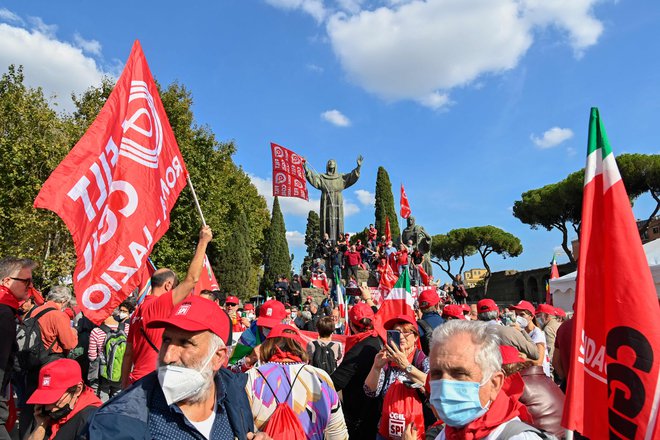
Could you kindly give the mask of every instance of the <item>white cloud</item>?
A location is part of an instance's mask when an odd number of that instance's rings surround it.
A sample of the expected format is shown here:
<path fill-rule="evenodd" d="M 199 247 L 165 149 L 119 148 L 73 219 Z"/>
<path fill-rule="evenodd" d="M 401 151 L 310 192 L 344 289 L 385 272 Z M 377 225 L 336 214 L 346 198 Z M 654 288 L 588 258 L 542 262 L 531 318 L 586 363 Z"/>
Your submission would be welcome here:
<path fill-rule="evenodd" d="M 351 121 L 343 114 L 339 110 L 334 109 L 323 112 L 321 115 L 322 119 L 323 119 L 332 124 L 341 127 L 346 127 L 351 125 Z"/>
<path fill-rule="evenodd" d="M 552 148 L 573 137 L 574 134 L 572 130 L 565 128 L 553 127 L 546 131 L 545 131 L 541 137 L 537 137 L 533 133 L 530 138 L 536 146 L 542 149 Z"/>
<path fill-rule="evenodd" d="M 45 24 L 39 17 L 30 17 L 28 21 L 32 25 L 29 29 L 0 22 L 0 65 L 5 67 L 11 64 L 25 66 L 23 71 L 26 85 L 33 87 L 42 87 L 47 98 L 56 95 L 54 100 L 63 110 L 70 111 L 75 107 L 70 99 L 71 93 L 81 94 L 91 86 L 100 84 L 106 73 L 102 70 L 94 59 L 84 55 L 81 49 L 68 42 L 58 40 L 55 36 L 56 26 Z"/>
<path fill-rule="evenodd" d="M 330 43 L 341 64 L 351 80 L 366 90 L 386 100 L 413 100 L 433 109 L 443 108 L 451 103 L 449 95 L 452 89 L 476 83 L 486 75 L 498 74 L 516 67 L 534 41 L 534 34 L 538 29 L 552 28 L 567 36 L 567 40 L 578 58 L 589 47 L 596 44 L 603 31 L 603 25 L 594 15 L 594 6 L 598 0 L 386 0 L 367 2 L 363 0 L 337 0 L 330 6 L 317 5 L 316 10 L 309 7 L 310 0 L 265 0 L 270 4 L 284 9 L 301 10 L 324 22 Z"/>
<path fill-rule="evenodd" d="M 304 241 L 305 239 L 305 235 L 298 231 L 286 231 L 285 235 L 289 246 L 289 248 L 296 247 L 301 247 L 305 245 Z"/>
<path fill-rule="evenodd" d="M 281 209 L 283 213 L 302 217 L 307 217 L 309 211 L 314 211 L 318 212 L 320 208 L 320 199 L 311 198 L 307 201 L 298 198 L 288 197 L 280 197 L 279 200 Z M 274 198 L 272 195 L 272 179 L 268 178 L 265 179 L 254 175 L 248 174 L 252 182 L 255 186 L 259 194 L 263 196 L 266 200 L 269 210 L 272 210 L 272 206 Z M 344 200 L 344 214 L 346 218 L 359 212 L 360 208 L 356 204 Z M 315 190 L 312 188 L 308 187 L 311 192 Z"/>
<path fill-rule="evenodd" d="M 568 147 L 566 151 L 568 156 L 571 157 L 575 156 L 577 153 L 576 149 L 572 147 Z"/>
<path fill-rule="evenodd" d="M 319 73 L 319 74 L 324 72 L 323 66 L 322 68 L 321 66 L 311 63 L 310 63 L 306 65 L 306 67 L 307 69 L 312 72 Z"/>
<path fill-rule="evenodd" d="M 8 22 L 21 23 L 23 23 L 23 20 L 17 15 L 11 11 L 5 8 L 0 8 L 0 20 Z"/>
<path fill-rule="evenodd" d="M 101 44 L 96 40 L 87 40 L 82 37 L 79 33 L 74 33 L 74 44 L 85 52 L 98 56 L 101 55 Z"/>
<path fill-rule="evenodd" d="M 326 10 L 323 3 L 323 0 L 264 0 L 269 4 L 275 7 L 287 10 L 294 10 L 299 9 L 310 15 L 318 22 L 322 22 L 326 16 Z"/>
<path fill-rule="evenodd" d="M 367 207 L 371 207 L 375 206 L 375 194 L 366 190 L 361 189 L 354 191 L 354 192 L 357 197 L 359 202 L 363 205 Z"/>

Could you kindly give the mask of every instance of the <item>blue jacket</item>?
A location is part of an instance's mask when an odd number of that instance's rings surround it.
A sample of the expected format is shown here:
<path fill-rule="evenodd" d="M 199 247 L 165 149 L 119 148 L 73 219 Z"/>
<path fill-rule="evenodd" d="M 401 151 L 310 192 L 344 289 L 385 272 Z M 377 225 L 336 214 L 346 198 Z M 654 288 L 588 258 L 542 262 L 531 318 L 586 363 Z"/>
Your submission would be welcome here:
<path fill-rule="evenodd" d="M 149 426 L 149 417 L 150 409 L 158 400 L 162 400 L 162 392 L 158 380 L 156 371 L 138 381 L 132 386 L 109 401 L 96 412 L 89 424 L 89 440 L 120 440 L 129 439 L 152 440 L 152 435 Z M 247 439 L 247 433 L 253 431 L 254 423 L 251 410 L 245 389 L 247 374 L 237 374 L 223 368 L 216 374 L 216 380 L 221 381 L 224 393 L 219 397 L 224 406 L 234 438 Z"/>

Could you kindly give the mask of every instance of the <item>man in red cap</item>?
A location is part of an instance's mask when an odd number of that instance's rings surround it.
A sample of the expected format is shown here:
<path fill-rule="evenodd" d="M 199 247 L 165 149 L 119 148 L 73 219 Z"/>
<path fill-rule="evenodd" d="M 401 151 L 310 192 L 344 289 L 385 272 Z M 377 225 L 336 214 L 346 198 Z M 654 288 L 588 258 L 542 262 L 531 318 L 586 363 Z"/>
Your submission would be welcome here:
<path fill-rule="evenodd" d="M 151 293 L 133 315 L 130 326 L 126 349 L 122 365 L 122 383 L 124 387 L 153 371 L 156 365 L 158 354 L 158 349 L 162 336 L 162 329 L 152 329 L 147 326 L 149 322 L 169 316 L 174 307 L 187 297 L 197 283 L 201 275 L 207 246 L 213 236 L 210 227 L 205 226 L 200 230 L 198 244 L 194 255 L 185 278 L 178 284 L 176 275 L 171 269 L 161 268 L 155 271 L 151 278 Z"/>
<path fill-rule="evenodd" d="M 249 326 L 249 319 L 240 317 L 237 312 L 238 311 L 240 300 L 235 296 L 227 296 L 224 306 L 225 310 L 231 319 L 233 332 L 242 332 L 246 330 Z"/>
<path fill-rule="evenodd" d="M 342 391 L 343 397 L 345 418 L 350 438 L 361 439 L 375 439 L 377 432 L 377 421 L 380 417 L 380 407 L 379 400 L 369 398 L 364 394 L 363 386 L 377 354 L 381 349 L 383 345 L 374 328 L 375 309 L 363 302 L 358 302 L 348 312 L 350 329 L 352 335 L 347 339 L 344 359 L 335 371 L 330 375 L 337 391 Z M 369 289 L 363 288 L 363 300 Z"/>
<path fill-rule="evenodd" d="M 555 316 L 556 312 L 556 308 L 548 304 L 538 304 L 535 315 L 540 327 L 545 334 L 546 338 L 548 354 L 549 358 L 552 359 L 554 350 L 554 344 L 556 337 L 557 330 L 560 325 Z"/>
<path fill-rule="evenodd" d="M 79 364 L 71 359 L 60 359 L 43 366 L 39 373 L 39 381 L 38 386 L 27 401 L 29 405 L 34 405 L 35 427 L 27 440 L 55 439 L 60 440 L 81 438 L 87 430 L 89 421 L 96 410 L 102 403 L 92 390 L 84 385 Z"/>
<path fill-rule="evenodd" d="M 444 306 L 443 311 L 442 318 L 446 320 L 446 321 L 455 319 L 462 320 L 466 319 L 463 312 L 461 305 L 455 304 L 448 304 Z"/>
<path fill-rule="evenodd" d="M 90 424 L 89 435 L 90 440 L 124 438 L 157 439 L 188 439 L 211 438 L 218 439 L 251 438 L 254 425 L 248 399 L 244 387 L 246 378 L 222 368 L 227 358 L 227 343 L 230 331 L 230 320 L 224 311 L 212 301 L 194 296 L 180 302 L 168 318 L 151 321 L 149 328 L 163 328 L 163 336 L 158 358 L 158 370 L 151 373 L 117 396 L 96 413 Z"/>
<path fill-rule="evenodd" d="M 418 323 L 419 335 L 423 352 L 428 356 L 430 348 L 430 341 L 433 330 L 445 322 L 438 312 L 438 305 L 440 298 L 436 290 L 434 289 L 429 289 L 422 292 L 418 299 L 419 308 L 422 313 L 422 317 L 416 322 Z"/>
<path fill-rule="evenodd" d="M 483 321 L 493 326 L 501 340 L 501 345 L 514 347 L 517 351 L 525 354 L 528 359 L 534 360 L 538 359 L 538 349 L 527 333 L 510 326 L 501 325 L 499 319 L 499 308 L 495 301 L 489 298 L 481 299 L 477 304 L 477 317 L 479 321 Z"/>

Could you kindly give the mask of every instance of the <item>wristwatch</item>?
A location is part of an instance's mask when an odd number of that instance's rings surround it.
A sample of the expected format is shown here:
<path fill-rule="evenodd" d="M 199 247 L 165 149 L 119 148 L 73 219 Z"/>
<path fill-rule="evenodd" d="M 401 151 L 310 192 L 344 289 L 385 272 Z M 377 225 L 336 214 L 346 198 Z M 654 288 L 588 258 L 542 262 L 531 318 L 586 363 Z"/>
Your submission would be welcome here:
<path fill-rule="evenodd" d="M 408 364 L 405 368 L 405 370 L 407 373 L 411 373 L 412 372 L 413 366 L 412 364 Z"/>

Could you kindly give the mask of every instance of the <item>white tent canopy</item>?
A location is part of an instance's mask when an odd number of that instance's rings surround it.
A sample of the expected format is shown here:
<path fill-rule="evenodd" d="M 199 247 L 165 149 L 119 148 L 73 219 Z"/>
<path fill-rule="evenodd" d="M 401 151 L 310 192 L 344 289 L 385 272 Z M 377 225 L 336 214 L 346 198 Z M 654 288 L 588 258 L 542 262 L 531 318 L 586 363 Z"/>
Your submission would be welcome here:
<path fill-rule="evenodd" d="M 553 297 L 553 304 L 569 312 L 573 310 L 572 308 L 575 297 L 576 279 L 577 272 L 573 272 L 558 278 L 549 280 L 550 287 L 550 291 Z M 647 243 L 643 246 L 654 282 L 658 297 L 660 298 L 660 239 L 655 240 Z"/>

